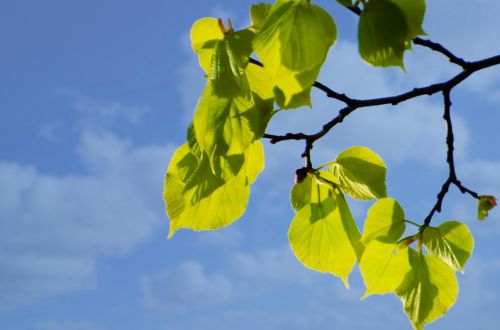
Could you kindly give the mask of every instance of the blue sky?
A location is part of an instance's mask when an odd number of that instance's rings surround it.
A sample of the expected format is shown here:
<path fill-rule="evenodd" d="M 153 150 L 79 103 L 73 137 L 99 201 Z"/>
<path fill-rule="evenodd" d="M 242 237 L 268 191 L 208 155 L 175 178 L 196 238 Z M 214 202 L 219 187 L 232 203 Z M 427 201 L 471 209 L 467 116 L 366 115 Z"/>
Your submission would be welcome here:
<path fill-rule="evenodd" d="M 0 133 L 0 328 L 11 330 L 97 330 L 280 329 L 410 329 L 399 302 L 394 296 L 372 297 L 359 302 L 364 289 L 357 268 L 351 276 L 351 289 L 347 292 L 339 279 L 304 269 L 289 250 L 286 233 L 293 214 L 288 199 L 295 169 L 301 166 L 302 143 L 266 145 L 266 168 L 252 188 L 252 195 L 246 215 L 230 227 L 216 232 L 195 233 L 183 230 L 167 241 L 168 223 L 162 200 L 163 175 L 173 151 L 186 138 L 184 133 L 203 85 L 203 74 L 189 46 L 188 34 L 191 24 L 200 16 L 231 17 L 237 27 L 247 25 L 249 1 L 129 1 L 1 0 L 0 5 Z M 439 96 L 422 98 L 399 106 L 360 110 L 316 146 L 313 155 L 316 164 L 334 159 L 338 152 L 351 145 L 367 145 L 381 155 L 388 165 L 389 194 L 401 201 L 410 219 L 420 222 L 431 208 L 446 173 L 443 124 Z M 500 120 L 500 67 L 479 73 L 453 92 L 453 117 L 457 142 L 457 170 L 464 183 L 480 193 L 500 195 L 500 155 L 498 127 Z M 477 242 L 464 276 L 459 273 L 460 290 L 458 301 L 446 317 L 430 325 L 428 329 L 491 329 L 498 324 L 500 261 L 497 245 L 500 235 L 500 213 L 495 210 L 484 224 L 475 220 L 475 202 L 454 190 L 445 201 L 444 212 L 432 221 L 456 219 L 467 222 Z M 457 70 L 436 54 L 418 47 L 406 56 L 407 72 L 369 68 L 356 55 L 356 18 L 332 1 L 318 1 L 335 16 L 340 34 L 319 79 L 334 89 L 361 98 L 388 95 L 451 77 Z M 500 4 L 491 1 L 429 0 L 425 28 L 433 40 L 443 43 L 458 55 L 470 60 L 500 54 L 498 11 Z M 341 105 L 314 92 L 314 108 L 278 114 L 270 125 L 269 132 L 314 131 L 335 114 Z M 370 203 L 350 201 L 356 219 L 361 222 Z"/>

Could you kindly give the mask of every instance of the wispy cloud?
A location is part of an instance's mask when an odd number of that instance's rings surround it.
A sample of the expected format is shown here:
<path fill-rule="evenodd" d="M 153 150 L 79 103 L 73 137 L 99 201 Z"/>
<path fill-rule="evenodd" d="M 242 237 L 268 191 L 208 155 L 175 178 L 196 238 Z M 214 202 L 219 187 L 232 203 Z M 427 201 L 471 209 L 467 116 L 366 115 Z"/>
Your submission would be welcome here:
<path fill-rule="evenodd" d="M 219 274 L 206 274 L 201 264 L 191 261 L 185 261 L 180 264 L 174 269 L 168 269 L 162 272 L 150 275 L 146 275 L 141 278 L 140 282 L 143 292 L 142 302 L 146 308 L 173 313 L 180 313 L 190 310 L 205 307 L 217 306 L 229 300 L 233 293 L 232 283 L 226 276 Z"/>
<path fill-rule="evenodd" d="M 156 228 L 163 218 L 163 206 L 161 200 L 162 180 L 166 156 L 172 152 L 171 148 L 159 146 L 135 147 L 110 133 L 87 133 L 83 134 L 77 148 L 87 174 L 58 177 L 41 173 L 33 166 L 14 163 L 0 162 L 0 268 L 2 272 L 0 279 L 0 308 L 13 307 L 35 301 L 49 296 L 93 287 L 96 268 L 96 257 L 123 254 L 150 237 L 151 231 Z"/>

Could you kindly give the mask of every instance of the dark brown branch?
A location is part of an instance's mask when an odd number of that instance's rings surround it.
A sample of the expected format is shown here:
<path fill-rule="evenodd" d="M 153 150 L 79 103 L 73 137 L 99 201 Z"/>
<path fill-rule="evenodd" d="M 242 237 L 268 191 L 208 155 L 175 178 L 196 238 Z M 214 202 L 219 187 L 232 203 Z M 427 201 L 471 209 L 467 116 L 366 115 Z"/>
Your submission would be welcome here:
<path fill-rule="evenodd" d="M 413 38 L 413 43 L 417 45 L 420 45 L 428 48 L 434 51 L 438 52 L 442 54 L 448 58 L 450 62 L 458 65 L 465 69 L 467 68 L 467 67 L 470 63 L 460 58 L 455 55 L 450 51 L 440 44 L 432 41 L 431 40 L 423 39 L 418 37 L 414 39 Z"/>
<path fill-rule="evenodd" d="M 437 196 L 437 200 L 433 208 L 424 220 L 424 226 L 429 226 L 433 216 L 437 212 L 441 212 L 442 204 L 451 184 L 455 185 L 462 193 L 467 193 L 476 199 L 478 198 L 478 194 L 462 185 L 456 174 L 454 156 L 454 138 L 453 127 L 451 117 L 451 107 L 452 103 L 450 97 L 451 89 L 446 89 L 442 91 L 444 108 L 443 119 L 445 120 L 447 133 L 446 137 L 447 155 L 447 160 L 449 172 L 448 177 L 446 180 Z"/>
<path fill-rule="evenodd" d="M 398 95 L 380 98 L 360 100 L 350 98 L 346 95 L 335 92 L 328 87 L 317 82 L 314 84 L 321 86 L 321 90 L 325 91 L 326 95 L 341 101 L 348 106 L 340 110 L 338 115 L 329 122 L 323 126 L 321 130 L 314 134 L 296 133 L 288 133 L 284 135 L 265 134 L 265 138 L 271 139 L 271 143 L 275 143 L 287 140 L 304 140 L 314 142 L 326 134 L 336 125 L 344 120 L 344 118 L 359 108 L 391 104 L 396 105 L 404 101 L 425 95 L 432 95 L 438 92 L 442 92 L 445 90 L 450 90 L 459 84 L 475 72 L 486 68 L 500 64 L 500 54 L 483 60 L 469 63 L 466 69 L 447 81 L 418 88 L 412 90 Z"/>

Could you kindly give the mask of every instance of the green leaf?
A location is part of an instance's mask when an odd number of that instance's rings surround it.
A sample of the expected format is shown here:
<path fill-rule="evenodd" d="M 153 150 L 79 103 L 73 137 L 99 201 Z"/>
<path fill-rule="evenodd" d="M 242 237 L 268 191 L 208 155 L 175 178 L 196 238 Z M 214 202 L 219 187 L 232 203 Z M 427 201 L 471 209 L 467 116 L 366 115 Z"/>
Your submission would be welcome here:
<path fill-rule="evenodd" d="M 305 0 L 292 0 L 288 1 L 279 1 L 275 3 L 253 42 L 254 49 L 273 81 L 273 85 L 278 88 L 283 97 L 283 108 L 289 108 L 294 95 L 302 93 L 312 86 L 317 77 L 329 50 L 336 40 L 336 26 L 330 15 L 320 7 L 312 4 Z"/>
<path fill-rule="evenodd" d="M 364 251 L 364 245 L 360 241 L 361 235 L 358 227 L 353 217 L 349 207 L 345 198 L 342 192 L 338 189 L 333 189 L 333 196 L 337 203 L 341 220 L 343 225 L 344 230 L 356 254 L 357 260 L 359 261 Z"/>
<path fill-rule="evenodd" d="M 259 96 L 263 100 L 272 100 L 274 97 L 272 82 L 271 78 L 263 68 L 259 66 L 254 64 L 247 65 L 246 72 L 247 77 L 250 87 L 251 91 Z"/>
<path fill-rule="evenodd" d="M 304 205 L 296 215 L 290 226 L 288 234 L 291 247 L 297 258 L 307 267 L 318 271 L 332 274 L 341 278 L 348 288 L 348 277 L 353 268 L 362 247 L 353 245 L 354 240 L 359 243 L 359 233 L 341 193 L 337 192 L 330 198 L 325 198 L 320 201 Z M 321 189 L 320 185 L 314 184 L 317 188 Z"/>
<path fill-rule="evenodd" d="M 250 192 L 249 184 L 254 181 L 257 175 L 263 167 L 263 151 L 260 142 L 255 142 L 244 152 L 242 165 L 239 172 L 228 179 L 224 178 L 221 174 L 217 175 L 212 172 L 205 153 L 199 158 L 191 152 L 189 146 L 185 144 L 178 148 L 170 162 L 165 179 L 164 194 L 167 213 L 171 221 L 169 237 L 173 235 L 175 231 L 181 228 L 189 228 L 195 230 L 208 230 L 217 229 L 229 225 L 241 216 L 245 211 Z"/>
<path fill-rule="evenodd" d="M 311 95 L 311 87 L 310 87 L 299 93 L 293 95 L 287 100 L 285 95 L 282 90 L 275 86 L 274 90 L 274 94 L 275 100 L 280 109 L 295 109 L 303 106 L 312 107 Z"/>
<path fill-rule="evenodd" d="M 340 181 L 340 187 L 342 191 L 357 199 L 366 200 L 384 197 L 386 196 L 386 187 L 385 183 L 386 171 L 386 167 L 382 159 L 376 153 L 365 147 L 356 146 L 347 149 L 338 155 L 336 161 L 332 163 L 329 169 Z"/>
<path fill-rule="evenodd" d="M 257 4 L 253 4 L 250 9 L 250 15 L 253 29 L 258 30 L 261 28 L 271 9 L 272 5 L 270 4 L 263 3 L 259 3 Z"/>
<path fill-rule="evenodd" d="M 458 294 L 458 285 L 455 273 L 452 268 L 437 257 L 433 255 L 420 255 L 414 250 L 410 248 L 410 262 L 412 267 L 411 271 L 407 274 L 402 284 L 395 292 L 403 304 L 403 308 L 415 329 L 420 330 L 424 328 L 425 324 L 431 322 L 444 315 L 455 302 Z"/>
<path fill-rule="evenodd" d="M 426 5 L 425 0 L 390 0 L 395 4 L 401 9 L 405 17 L 408 29 L 408 40 L 413 39 L 419 35 L 423 35 L 426 34 L 422 27 L 424 19 L 426 9 Z"/>
<path fill-rule="evenodd" d="M 337 0 L 337 2 L 344 6 L 349 7 L 353 6 L 352 5 L 352 0 Z"/>
<path fill-rule="evenodd" d="M 254 94 L 254 102 L 242 97 L 228 98 L 224 98 L 214 95 L 211 84 L 208 83 L 203 94 L 200 99 L 194 118 L 194 126 L 197 140 L 201 149 L 208 154 L 213 170 L 217 170 L 217 162 L 220 157 L 241 154 L 244 152 L 251 142 L 262 137 L 273 110 L 271 101 L 266 102 L 259 100 L 258 96 Z"/>
<path fill-rule="evenodd" d="M 443 223 L 438 227 L 427 227 L 423 232 L 423 242 L 428 251 L 438 257 L 456 270 L 463 272 L 465 263 L 468 260 L 472 253 L 474 244 L 472 236 L 468 228 L 465 224 L 455 221 L 448 221 Z"/>
<path fill-rule="evenodd" d="M 384 243 L 373 239 L 365 248 L 359 264 L 362 277 L 367 288 L 362 298 L 362 300 L 372 294 L 383 294 L 393 292 L 398 288 L 411 268 L 409 261 L 409 248 L 398 248 L 398 244 Z"/>
<path fill-rule="evenodd" d="M 330 188 L 325 185 L 320 184 L 317 179 L 317 178 L 312 175 L 308 175 L 301 183 L 296 183 L 293 187 L 291 193 L 291 202 L 292 206 L 296 212 L 300 211 L 303 207 L 309 204 L 316 203 L 320 203 L 331 196 Z"/>
<path fill-rule="evenodd" d="M 497 203 L 495 197 L 490 195 L 481 195 L 483 196 L 479 196 L 478 203 L 478 212 L 477 216 L 478 220 L 483 220 L 487 217 L 490 210 L 497 206 Z"/>
<path fill-rule="evenodd" d="M 406 227 L 405 222 L 405 215 L 403 210 L 398 202 L 391 198 L 382 198 L 377 201 L 368 211 L 367 217 L 364 226 L 363 235 L 361 240 L 365 244 L 375 239 L 387 243 L 396 243 L 404 232 Z"/>
<path fill-rule="evenodd" d="M 213 89 L 213 93 L 218 96 L 230 98 L 238 96 L 249 97 L 250 93 L 245 69 L 248 63 L 248 58 L 252 52 L 251 43 L 254 33 L 249 30 L 243 30 L 238 32 L 226 34 L 223 39 L 216 41 L 214 45 L 214 51 L 212 55 L 210 70 L 207 74 L 209 79 L 212 83 Z"/>
<path fill-rule="evenodd" d="M 317 175 L 317 179 L 320 184 L 326 184 L 330 189 L 338 187 L 340 183 L 339 179 L 333 173 L 326 171 L 322 170 L 318 170 L 316 173 Z"/>
<path fill-rule="evenodd" d="M 372 65 L 385 67 L 392 66 L 399 66 L 404 69 L 403 58 L 403 54 L 407 47 L 409 32 L 406 18 L 403 12 L 399 6 L 389 0 L 370 0 L 365 6 L 360 16 L 358 31 L 359 52 L 364 61 Z"/>
<path fill-rule="evenodd" d="M 245 156 L 244 169 L 248 184 L 253 184 L 255 181 L 258 175 L 264 168 L 264 149 L 262 143 L 259 141 L 255 141 L 249 145 L 245 152 Z"/>
<path fill-rule="evenodd" d="M 194 52 L 199 53 L 207 42 L 211 42 L 215 40 L 220 40 L 225 36 L 219 27 L 217 19 L 213 18 L 201 18 L 194 23 L 191 29 L 190 34 L 191 44 Z M 202 65 L 201 64 L 202 68 L 207 68 L 207 72 L 210 65 Z"/>
<path fill-rule="evenodd" d="M 212 84 L 214 94 L 218 96 L 230 98 L 238 96 L 250 97 L 250 92 L 245 69 L 248 63 L 248 59 L 252 51 L 252 41 L 255 33 L 249 29 L 245 29 L 237 32 L 230 31 L 226 33 L 222 32 L 217 19 L 213 18 L 204 18 L 195 22 L 191 30 L 191 41 L 193 49 L 199 56 L 200 66 L 203 68 Z"/>

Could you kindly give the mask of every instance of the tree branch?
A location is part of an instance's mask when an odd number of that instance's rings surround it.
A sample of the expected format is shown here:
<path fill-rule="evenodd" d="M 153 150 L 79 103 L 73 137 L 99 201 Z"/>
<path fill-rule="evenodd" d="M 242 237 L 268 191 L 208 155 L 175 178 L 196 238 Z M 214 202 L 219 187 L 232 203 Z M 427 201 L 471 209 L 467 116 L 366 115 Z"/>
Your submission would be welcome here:
<path fill-rule="evenodd" d="M 500 55 L 473 62 L 469 62 L 466 69 L 447 81 L 418 88 L 412 90 L 401 94 L 387 97 L 361 100 L 351 98 L 343 94 L 338 93 L 317 81 L 314 85 L 325 92 L 327 96 L 343 102 L 348 106 L 339 111 L 339 114 L 326 124 L 325 124 L 321 130 L 314 134 L 296 133 L 288 133 L 284 135 L 267 134 L 263 136 L 266 138 L 271 139 L 271 143 L 275 143 L 287 140 L 310 140 L 314 142 L 325 135 L 336 125 L 341 122 L 349 115 L 356 110 L 362 108 L 383 105 L 396 105 L 407 100 L 426 95 L 432 95 L 438 92 L 442 92 L 446 90 L 451 91 L 451 89 L 458 85 L 472 74 L 480 70 L 496 65 L 500 65 Z"/>
<path fill-rule="evenodd" d="M 460 66 L 465 70 L 470 63 L 460 58 L 455 55 L 450 51 L 440 44 L 427 39 L 423 39 L 418 37 L 412 40 L 414 44 L 423 46 L 428 48 L 434 51 L 438 52 L 442 54 L 448 58 L 450 62 L 456 64 Z"/>
<path fill-rule="evenodd" d="M 446 89 L 442 91 L 444 108 L 443 119 L 445 120 L 447 132 L 446 138 L 447 154 L 447 160 L 449 172 L 448 176 L 437 196 L 437 200 L 434 206 L 424 220 L 424 226 L 429 226 L 433 216 L 437 212 L 441 212 L 442 204 L 451 184 L 455 185 L 462 193 L 467 193 L 476 199 L 478 198 L 478 194 L 462 185 L 456 174 L 454 156 L 454 138 L 453 127 L 451 117 L 451 107 L 452 103 L 450 97 L 451 89 Z"/>

